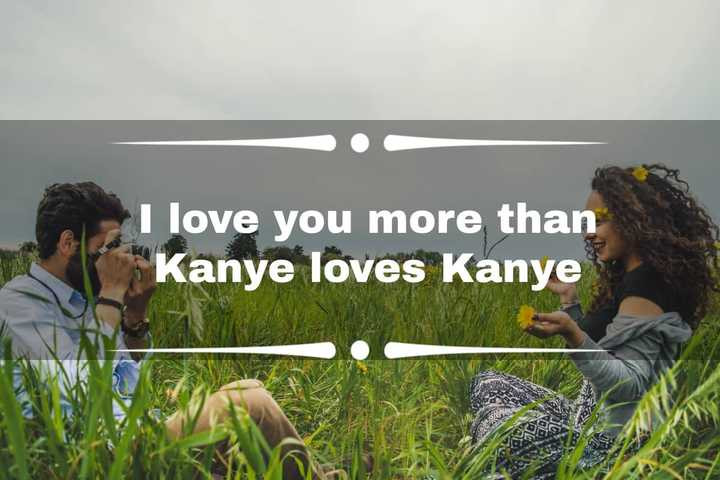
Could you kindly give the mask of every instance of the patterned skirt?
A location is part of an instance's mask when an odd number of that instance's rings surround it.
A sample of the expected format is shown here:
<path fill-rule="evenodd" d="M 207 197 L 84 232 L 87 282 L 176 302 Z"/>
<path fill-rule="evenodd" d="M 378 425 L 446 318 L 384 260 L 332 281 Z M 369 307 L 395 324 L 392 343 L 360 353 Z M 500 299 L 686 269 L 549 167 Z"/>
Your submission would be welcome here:
<path fill-rule="evenodd" d="M 568 449 L 574 449 L 581 432 L 596 406 L 596 394 L 591 384 L 586 379 L 576 400 L 571 400 L 547 388 L 508 374 L 492 371 L 482 371 L 474 379 L 470 388 L 470 405 L 475 417 L 471 427 L 472 440 L 474 444 L 482 443 L 507 420 L 529 404 L 538 403 L 519 415 L 502 444 L 503 452 L 497 456 L 496 472 L 506 471 L 513 479 L 522 476 L 529 469 L 534 470 L 532 479 L 545 479 L 554 478 L 559 462 Z M 591 434 L 577 466 L 581 469 L 597 465 L 606 458 L 615 439 L 606 433 L 600 431 Z"/>

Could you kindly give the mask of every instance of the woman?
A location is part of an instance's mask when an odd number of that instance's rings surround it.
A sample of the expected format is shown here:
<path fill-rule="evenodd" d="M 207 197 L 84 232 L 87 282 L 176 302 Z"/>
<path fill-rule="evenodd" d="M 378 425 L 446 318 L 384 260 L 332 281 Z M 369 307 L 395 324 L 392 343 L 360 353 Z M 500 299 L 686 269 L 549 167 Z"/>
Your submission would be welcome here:
<path fill-rule="evenodd" d="M 676 360 L 683 343 L 688 340 L 705 314 L 712 291 L 718 291 L 712 272 L 718 268 L 717 246 L 718 229 L 707 212 L 689 194 L 687 183 L 679 179 L 677 171 L 660 165 L 632 168 L 607 167 L 596 170 L 586 208 L 596 213 L 596 232 L 585 234 L 586 250 L 596 269 L 599 287 L 587 314 L 583 315 L 574 284 L 564 284 L 554 277 L 547 287 L 559 297 L 562 308 L 557 312 L 536 314 L 526 332 L 541 338 L 562 335 L 570 348 L 596 351 L 573 352 L 568 354 L 585 378 L 578 399 L 572 401 L 546 388 L 507 374 L 489 371 L 479 373 L 471 384 L 471 407 L 475 415 L 471 430 L 474 443 L 482 442 L 504 422 L 523 408 L 504 443 L 506 453 L 498 457 L 497 471 L 505 470 L 514 478 L 532 468 L 536 478 L 552 478 L 567 445 L 573 445 L 600 398 L 606 396 L 600 411 L 609 427 L 591 434 L 579 463 L 581 468 L 598 464 L 606 457 L 616 435 L 632 416 L 638 400 Z"/>

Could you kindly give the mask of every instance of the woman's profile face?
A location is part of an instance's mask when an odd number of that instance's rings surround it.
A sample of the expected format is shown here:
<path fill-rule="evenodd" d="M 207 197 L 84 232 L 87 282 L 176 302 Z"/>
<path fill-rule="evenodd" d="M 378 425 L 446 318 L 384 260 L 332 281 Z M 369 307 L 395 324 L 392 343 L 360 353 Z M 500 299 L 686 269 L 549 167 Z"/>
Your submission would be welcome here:
<path fill-rule="evenodd" d="M 629 249 L 627 243 L 622 237 L 611 218 L 602 218 L 605 216 L 597 214 L 598 211 L 604 211 L 607 207 L 602 197 L 598 192 L 593 190 L 589 196 L 585 208 L 596 212 L 596 232 L 594 233 L 585 233 L 584 238 L 591 243 L 596 253 L 598 259 L 603 262 L 607 262 L 615 260 L 623 260 L 629 255 Z M 609 212 L 611 217 L 613 212 Z"/>

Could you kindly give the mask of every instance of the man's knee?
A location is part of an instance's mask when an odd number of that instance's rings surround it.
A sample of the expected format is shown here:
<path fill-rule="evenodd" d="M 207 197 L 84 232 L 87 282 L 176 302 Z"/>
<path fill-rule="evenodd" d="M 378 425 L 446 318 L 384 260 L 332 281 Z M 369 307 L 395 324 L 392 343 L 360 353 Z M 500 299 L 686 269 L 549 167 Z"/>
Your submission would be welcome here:
<path fill-rule="evenodd" d="M 260 380 L 254 379 L 242 379 L 227 384 L 220 388 L 219 391 L 230 390 L 239 390 L 255 388 L 264 388 L 263 384 Z"/>
<path fill-rule="evenodd" d="M 236 403 L 243 407 L 254 421 L 259 424 L 266 420 L 271 420 L 282 415 L 282 411 L 270 393 L 263 387 L 249 389 L 239 390 L 240 397 Z"/>
<path fill-rule="evenodd" d="M 224 402 L 226 409 L 228 401 L 232 403 L 236 406 L 244 409 L 257 424 L 269 417 L 274 417 L 282 412 L 270 393 L 264 387 L 263 383 L 258 380 L 252 379 L 244 379 L 224 385 L 214 396 L 220 401 Z"/>
<path fill-rule="evenodd" d="M 289 436 L 299 440 L 299 436 L 279 405 L 265 388 L 249 388 L 251 389 L 236 390 L 232 400 L 236 406 L 244 409 L 263 434 L 268 442 L 272 445 L 276 445 Z M 297 447 L 289 447 L 294 450 Z"/>

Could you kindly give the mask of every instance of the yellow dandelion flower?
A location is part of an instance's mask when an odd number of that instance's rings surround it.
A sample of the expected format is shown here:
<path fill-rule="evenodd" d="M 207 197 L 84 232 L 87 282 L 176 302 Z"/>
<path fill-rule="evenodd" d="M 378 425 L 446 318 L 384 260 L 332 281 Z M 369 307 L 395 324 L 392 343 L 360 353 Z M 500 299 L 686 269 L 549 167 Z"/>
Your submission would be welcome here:
<path fill-rule="evenodd" d="M 642 166 L 639 166 L 634 168 L 632 173 L 636 180 L 640 182 L 644 182 L 647 178 L 649 173 L 647 169 Z"/>
<path fill-rule="evenodd" d="M 169 388 L 168 387 L 165 391 L 165 395 L 168 400 L 172 403 L 176 403 L 178 398 L 179 392 L 177 389 Z"/>
<path fill-rule="evenodd" d="M 600 207 L 593 210 L 595 214 L 597 220 L 601 221 L 605 221 L 610 220 L 613 218 L 611 211 L 610 213 L 607 207 Z"/>
<path fill-rule="evenodd" d="M 535 310 L 533 307 L 526 305 L 522 305 L 519 310 L 517 317 L 517 322 L 521 329 L 525 330 L 534 324 L 534 320 Z"/>
<path fill-rule="evenodd" d="M 549 257 L 546 255 L 540 259 L 540 264 L 543 270 L 545 270 L 546 265 L 549 260 Z"/>
<path fill-rule="evenodd" d="M 434 284 L 439 276 L 440 268 L 436 266 L 432 265 L 428 265 L 424 267 L 425 277 L 423 283 L 424 286 L 429 286 L 430 284 Z"/>
<path fill-rule="evenodd" d="M 368 373 L 368 369 L 367 365 L 363 362 L 359 360 L 357 360 L 356 363 L 357 368 L 362 372 L 360 373 L 366 374 Z"/>

